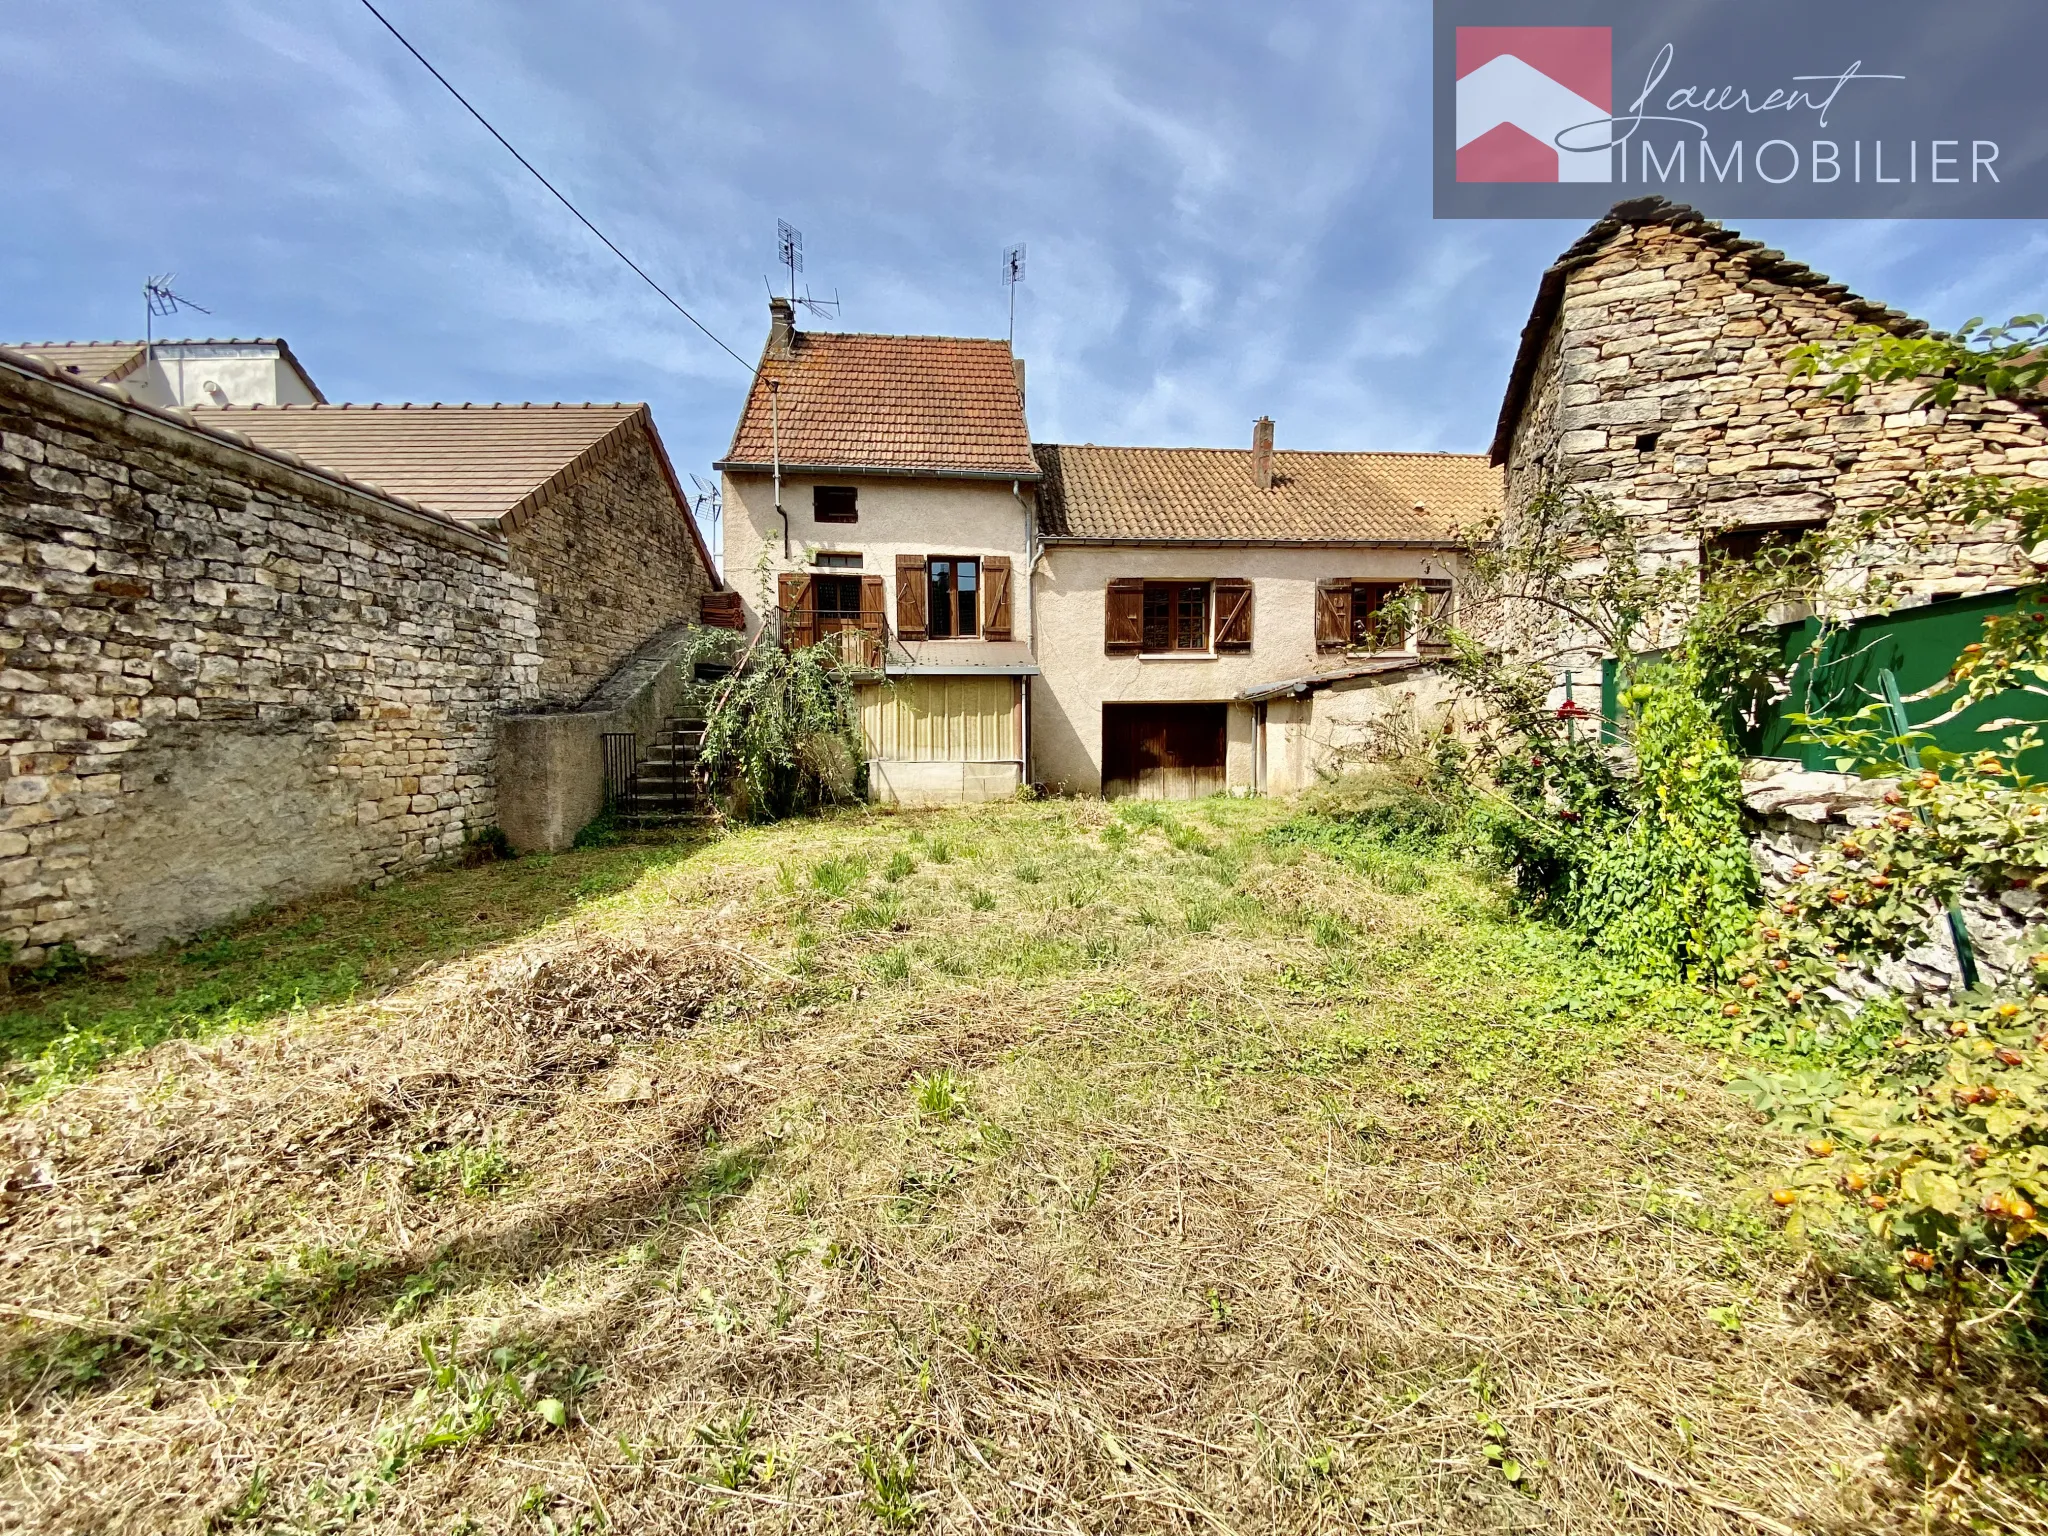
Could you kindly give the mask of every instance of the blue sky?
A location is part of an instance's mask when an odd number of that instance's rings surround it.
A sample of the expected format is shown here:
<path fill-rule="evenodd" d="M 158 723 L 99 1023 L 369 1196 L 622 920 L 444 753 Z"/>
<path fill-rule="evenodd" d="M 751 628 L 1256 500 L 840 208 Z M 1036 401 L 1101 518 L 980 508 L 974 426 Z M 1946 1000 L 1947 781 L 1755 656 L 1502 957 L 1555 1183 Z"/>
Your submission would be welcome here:
<path fill-rule="evenodd" d="M 842 329 L 1001 335 L 1001 249 L 1029 242 L 1017 320 L 1035 436 L 1070 441 L 1240 445 L 1261 412 L 1275 416 L 1281 448 L 1483 449 L 1539 272 L 1580 229 L 1557 223 L 1436 223 L 1429 217 L 1427 4 L 974 3 L 688 4 L 665 0 L 379 0 L 389 17 L 609 234 L 746 358 L 759 352 L 778 216 L 805 230 L 812 287 L 844 298 Z M 214 315 L 191 317 L 190 335 L 285 335 L 332 400 L 647 399 L 680 470 L 705 472 L 728 440 L 746 374 L 650 293 L 515 165 L 353 0 L 16 1 L 0 10 L 0 91 L 9 121 L 7 214 L 0 224 L 0 337 L 29 340 L 137 336 L 144 273 L 167 270 Z M 1745 227 L 1868 295 L 1943 323 L 2047 307 L 2048 227 L 2035 223 L 1803 223 Z"/>

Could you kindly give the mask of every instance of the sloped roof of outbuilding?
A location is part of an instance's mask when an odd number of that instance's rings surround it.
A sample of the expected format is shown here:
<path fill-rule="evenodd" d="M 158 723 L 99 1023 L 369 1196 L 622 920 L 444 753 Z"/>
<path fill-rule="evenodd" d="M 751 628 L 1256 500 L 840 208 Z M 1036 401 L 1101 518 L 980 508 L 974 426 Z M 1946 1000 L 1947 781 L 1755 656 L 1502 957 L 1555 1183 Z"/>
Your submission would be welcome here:
<path fill-rule="evenodd" d="M 622 433 L 644 431 L 709 576 L 718 576 L 645 403 L 524 404 L 369 404 L 206 407 L 190 410 L 199 423 L 230 428 L 255 442 L 467 519 L 513 529 L 521 518 L 610 455 Z"/>
<path fill-rule="evenodd" d="M 1250 450 L 1041 444 L 1034 447 L 1045 478 L 1039 490 L 1038 530 L 1047 541 L 1290 544 L 1442 543 L 1500 508 L 1502 476 L 1481 454 L 1276 451 L 1273 486 L 1264 490 L 1255 483 Z"/>

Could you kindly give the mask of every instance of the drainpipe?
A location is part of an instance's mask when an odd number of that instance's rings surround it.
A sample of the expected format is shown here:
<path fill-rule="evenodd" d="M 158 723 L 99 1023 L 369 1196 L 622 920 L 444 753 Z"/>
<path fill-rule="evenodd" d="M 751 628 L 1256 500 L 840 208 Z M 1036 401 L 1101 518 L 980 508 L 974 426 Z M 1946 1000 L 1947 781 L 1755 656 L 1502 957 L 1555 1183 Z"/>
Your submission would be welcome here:
<path fill-rule="evenodd" d="M 1025 546 L 1026 557 L 1022 573 L 1026 586 L 1026 604 L 1030 638 L 1029 645 L 1030 653 L 1035 659 L 1037 632 L 1035 567 L 1039 552 L 1035 537 L 1035 515 L 1033 507 L 1021 495 L 1021 481 L 1013 481 L 1012 492 L 1024 516 Z M 1019 679 L 1023 705 L 1023 740 L 1019 743 L 1023 761 L 1020 767 L 1026 787 L 1036 782 L 1034 767 L 1030 704 L 1033 680 L 1026 676 Z"/>
<path fill-rule="evenodd" d="M 781 474 L 779 456 L 779 381 L 771 380 L 769 384 L 771 396 L 771 444 L 773 475 L 773 497 L 774 509 L 782 521 L 782 556 L 785 563 L 791 559 L 789 520 L 781 500 Z"/>

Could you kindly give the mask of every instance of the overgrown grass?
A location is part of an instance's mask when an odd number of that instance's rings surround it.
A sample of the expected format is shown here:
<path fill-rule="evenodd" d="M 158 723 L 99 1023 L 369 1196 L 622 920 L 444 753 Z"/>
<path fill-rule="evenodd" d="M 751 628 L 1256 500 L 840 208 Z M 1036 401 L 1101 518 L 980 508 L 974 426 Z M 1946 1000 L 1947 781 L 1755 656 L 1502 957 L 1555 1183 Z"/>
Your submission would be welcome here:
<path fill-rule="evenodd" d="M 377 995 L 430 967 L 497 945 L 601 902 L 688 856 L 696 841 L 656 840 L 436 871 L 386 885 L 294 904 L 143 955 L 89 965 L 45 986 L 28 986 L 0 998 L 0 1060 L 16 1098 L 77 1078 L 124 1053 L 170 1040 L 257 1028 L 286 1016 Z"/>
<path fill-rule="evenodd" d="M 520 864 L 432 876 L 437 915 L 412 918 L 445 958 L 368 1008 L 253 1008 L 233 991 L 305 959 L 294 929 L 326 906 L 229 932 L 243 966 L 213 977 L 238 1013 L 207 1049 L 121 1060 L 16 1112 L 10 1125 L 32 1179 L 9 1208 L 10 1287 L 34 1303 L 6 1335 L 10 1462 L 0 1501 L 24 1528 L 534 1529 L 1279 1531 L 1572 1529 L 1727 1536 L 1740 1509 L 1788 1528 L 1876 1529 L 1917 1496 L 1885 1463 L 1888 1379 L 1841 1342 L 1757 1183 L 1774 1156 L 1709 1059 L 1655 1032 L 1690 1001 L 1612 976 L 1456 861 L 1287 806 L 1218 800 L 1180 806 L 1037 803 L 913 817 L 858 813 L 740 833 L 703 848 L 621 848 L 561 860 L 491 942 L 452 934 Z M 336 903 L 360 941 L 400 926 L 377 892 Z M 648 1022 L 691 987 L 688 1017 L 659 1031 Z"/>

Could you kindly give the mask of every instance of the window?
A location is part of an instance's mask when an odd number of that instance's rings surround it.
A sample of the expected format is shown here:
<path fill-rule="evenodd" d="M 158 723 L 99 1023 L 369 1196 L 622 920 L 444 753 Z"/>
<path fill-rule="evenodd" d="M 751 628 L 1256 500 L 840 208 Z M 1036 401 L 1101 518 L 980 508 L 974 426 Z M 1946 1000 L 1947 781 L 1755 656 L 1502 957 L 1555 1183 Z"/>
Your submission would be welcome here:
<path fill-rule="evenodd" d="M 855 618 L 860 614 L 862 579 L 857 576 L 828 576 L 820 575 L 812 579 L 812 592 L 816 611 L 821 620 Z"/>
<path fill-rule="evenodd" d="M 1723 560 L 1743 564 L 1756 565 L 1766 550 L 1784 550 L 1791 554 L 1806 536 L 1822 531 L 1826 526 L 1823 521 L 1725 529 L 1712 535 L 1709 541 L 1709 548 Z"/>
<path fill-rule="evenodd" d="M 1449 580 L 1425 578 L 1402 581 L 1362 580 L 1341 577 L 1318 580 L 1316 593 L 1315 630 L 1317 649 L 1440 654 L 1447 649 L 1455 612 L 1454 588 Z"/>
<path fill-rule="evenodd" d="M 1409 643 L 1408 624 L 1402 621 L 1396 629 L 1397 616 L 1387 610 L 1402 594 L 1404 587 L 1402 583 L 1358 582 L 1352 588 L 1350 646 L 1374 651 L 1403 650 Z"/>
<path fill-rule="evenodd" d="M 1209 632 L 1210 590 L 1207 582 L 1145 582 L 1143 594 L 1143 651 L 1156 654 L 1183 652 L 1206 653 L 1210 648 Z"/>
<path fill-rule="evenodd" d="M 980 561 L 973 558 L 931 557 L 926 562 L 928 592 L 926 633 L 929 638 L 971 638 L 979 633 L 979 593 Z"/>
<path fill-rule="evenodd" d="M 852 487 L 816 486 L 813 490 L 814 521 L 821 523 L 857 523 L 857 489 Z"/>
<path fill-rule="evenodd" d="M 862 554 L 857 552 L 815 552 L 812 558 L 813 568 L 822 569 L 861 570 L 864 563 Z"/>

